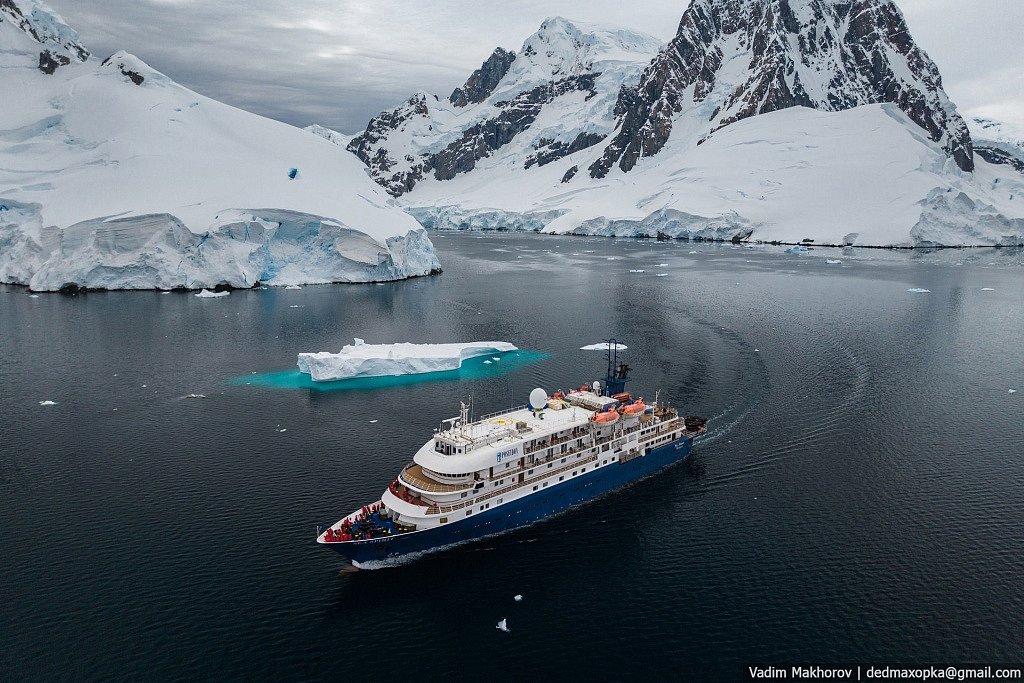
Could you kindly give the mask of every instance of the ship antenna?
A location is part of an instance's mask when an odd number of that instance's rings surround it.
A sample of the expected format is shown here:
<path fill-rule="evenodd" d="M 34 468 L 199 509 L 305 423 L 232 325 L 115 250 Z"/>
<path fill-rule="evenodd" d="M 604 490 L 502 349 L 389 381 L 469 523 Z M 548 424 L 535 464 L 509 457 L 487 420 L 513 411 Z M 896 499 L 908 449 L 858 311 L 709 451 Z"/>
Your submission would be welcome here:
<path fill-rule="evenodd" d="M 464 432 L 466 427 L 468 414 L 469 410 L 467 404 L 464 402 L 460 401 L 460 419 L 462 431 Z"/>

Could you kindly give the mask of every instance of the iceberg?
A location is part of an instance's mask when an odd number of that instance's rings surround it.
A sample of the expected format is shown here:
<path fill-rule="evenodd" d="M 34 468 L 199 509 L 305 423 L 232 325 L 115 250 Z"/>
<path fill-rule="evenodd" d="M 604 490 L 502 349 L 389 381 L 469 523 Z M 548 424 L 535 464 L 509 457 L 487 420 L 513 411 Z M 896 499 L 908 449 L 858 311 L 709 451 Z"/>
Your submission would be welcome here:
<path fill-rule="evenodd" d="M 465 359 L 517 350 L 516 346 L 506 342 L 492 341 L 440 344 L 397 343 L 393 344 L 367 344 L 357 337 L 352 345 L 347 345 L 338 353 L 323 352 L 309 353 L 299 353 L 297 364 L 300 372 L 310 375 L 312 381 L 329 381 L 363 377 L 405 375 L 459 369 Z"/>
<path fill-rule="evenodd" d="M 199 293 L 195 294 L 196 297 L 201 298 L 217 298 L 227 296 L 231 293 L 227 291 L 216 292 L 205 289 L 202 289 Z"/>

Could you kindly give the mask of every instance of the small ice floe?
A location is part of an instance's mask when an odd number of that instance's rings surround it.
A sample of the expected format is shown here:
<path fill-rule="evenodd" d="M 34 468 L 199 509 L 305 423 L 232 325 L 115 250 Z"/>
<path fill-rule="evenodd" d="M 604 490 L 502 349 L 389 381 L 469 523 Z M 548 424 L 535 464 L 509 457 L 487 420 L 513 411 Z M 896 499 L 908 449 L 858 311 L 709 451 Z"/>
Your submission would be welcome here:
<path fill-rule="evenodd" d="M 688 253 L 691 255 L 698 254 L 698 251 L 689 251 Z"/>
<path fill-rule="evenodd" d="M 39 401 L 39 405 L 44 406 L 48 406 L 57 405 L 57 402 L 50 400 L 42 400 L 44 401 Z M 1011 392 L 1013 391 L 1012 389 Z"/>
<path fill-rule="evenodd" d="M 291 305 L 288 307 L 293 308 L 300 308 L 305 306 L 299 305 Z"/>
<path fill-rule="evenodd" d="M 378 422 L 378 419 L 369 420 L 370 424 L 374 424 Z"/>
<path fill-rule="evenodd" d="M 140 386 L 143 388 L 147 388 L 147 386 L 148 385 L 144 384 Z"/>
<path fill-rule="evenodd" d="M 231 293 L 228 291 L 216 292 L 205 289 L 202 289 L 199 293 L 195 294 L 196 297 L 201 298 L 217 298 L 227 296 Z"/>
<path fill-rule="evenodd" d="M 1017 393 L 1017 390 L 1012 388 L 1008 390 L 1008 393 L 1011 394 Z"/>
<path fill-rule="evenodd" d="M 809 249 L 806 247 L 798 245 L 785 249 L 785 253 L 794 254 L 805 254 L 809 253 Z"/>
<path fill-rule="evenodd" d="M 654 275 L 657 277 L 664 277 L 668 275 L 668 273 L 658 273 Z"/>
<path fill-rule="evenodd" d="M 981 291 L 995 291 L 994 288 L 987 287 L 983 287 L 982 289 L 981 287 Z"/>
<path fill-rule="evenodd" d="M 914 288 L 910 288 L 906 291 L 913 293 L 930 293 L 930 290 L 923 288 L 916 287 Z"/>
<path fill-rule="evenodd" d="M 755 348 L 754 351 L 755 352 L 759 352 L 759 349 Z"/>
<path fill-rule="evenodd" d="M 492 357 L 491 360 L 495 361 L 499 361 L 502 359 L 499 357 Z"/>
<path fill-rule="evenodd" d="M 514 600 L 517 602 L 518 602 L 522 601 L 523 597 L 521 594 L 518 594 L 514 596 Z"/>
<path fill-rule="evenodd" d="M 40 298 L 40 295 L 36 294 L 29 294 L 28 297 L 31 298 Z"/>
<path fill-rule="evenodd" d="M 279 433 L 283 433 L 287 431 L 287 428 L 281 428 L 275 430 Z"/>
<path fill-rule="evenodd" d="M 616 257 L 610 256 L 611 257 L 606 257 L 606 260 L 612 261 L 610 260 L 616 260 Z"/>
<path fill-rule="evenodd" d="M 593 253 L 596 251 L 594 250 L 583 250 L 583 253 Z"/>
<path fill-rule="evenodd" d="M 646 271 L 643 269 L 630 269 L 629 272 L 632 273 L 643 273 Z"/>
<path fill-rule="evenodd" d="M 826 259 L 826 263 L 834 265 L 843 263 L 842 262 L 842 260 L 838 259 Z"/>
<path fill-rule="evenodd" d="M 302 288 L 301 286 L 292 284 L 294 285 L 289 285 L 285 287 L 285 289 L 290 290 L 301 290 Z"/>
<path fill-rule="evenodd" d="M 486 364 L 492 364 L 492 361 L 490 360 L 484 360 L 483 363 Z"/>
<path fill-rule="evenodd" d="M 627 350 L 627 345 L 616 343 L 612 345 L 606 342 L 600 342 L 602 343 L 591 344 L 586 346 L 580 347 L 580 350 L 593 351 L 603 351 L 608 350 L 609 346 L 613 346 L 615 350 Z"/>
<path fill-rule="evenodd" d="M 161 294 L 170 294 L 171 292 L 166 290 L 164 291 L 162 291 Z"/>
<path fill-rule="evenodd" d="M 499 631 L 508 632 L 509 630 L 507 624 L 507 619 L 503 619 L 499 621 L 496 627 Z"/>
<path fill-rule="evenodd" d="M 187 395 L 186 394 L 185 398 L 197 399 L 201 398 L 205 398 L 205 395 L 201 394 L 193 393 L 191 393 Z"/>

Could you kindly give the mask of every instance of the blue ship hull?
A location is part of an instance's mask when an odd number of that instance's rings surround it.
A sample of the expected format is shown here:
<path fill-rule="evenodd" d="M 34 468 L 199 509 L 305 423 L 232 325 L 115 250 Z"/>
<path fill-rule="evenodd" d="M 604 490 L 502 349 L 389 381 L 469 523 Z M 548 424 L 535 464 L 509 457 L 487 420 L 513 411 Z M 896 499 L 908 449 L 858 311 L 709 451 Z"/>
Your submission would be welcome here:
<path fill-rule="evenodd" d="M 548 518 L 654 473 L 667 466 L 685 460 L 690 451 L 693 437 L 685 436 L 624 463 L 614 463 L 548 487 L 524 497 L 435 528 L 380 538 L 327 544 L 331 548 L 358 565 L 392 561 L 409 556 L 439 551 L 451 546 L 510 531 Z"/>

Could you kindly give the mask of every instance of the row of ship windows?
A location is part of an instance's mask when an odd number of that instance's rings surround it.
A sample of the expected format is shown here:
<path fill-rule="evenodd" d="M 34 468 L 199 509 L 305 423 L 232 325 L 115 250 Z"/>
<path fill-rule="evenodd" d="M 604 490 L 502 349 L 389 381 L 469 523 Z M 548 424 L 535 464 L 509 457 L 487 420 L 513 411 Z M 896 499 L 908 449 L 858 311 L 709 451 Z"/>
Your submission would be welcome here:
<path fill-rule="evenodd" d="M 586 470 L 586 466 L 579 470 L 575 470 L 568 476 L 573 477 L 583 474 Z M 540 488 L 547 487 L 549 482 L 543 482 L 542 484 L 533 486 L 532 490 L 537 492 Z M 599 463 L 595 463 L 593 469 L 596 470 L 597 468 L 609 464 L 607 459 Z M 478 511 L 482 511 L 489 508 L 491 504 L 487 503 L 479 506 Z M 470 509 L 464 513 L 467 517 L 473 514 L 474 510 Z M 502 504 L 503 498 L 498 498 L 495 504 Z M 440 523 L 447 523 L 447 518 L 440 518 Z M 565 475 L 559 477 L 559 481 L 565 480 Z M 532 470 L 529 472 L 532 474 Z"/>

